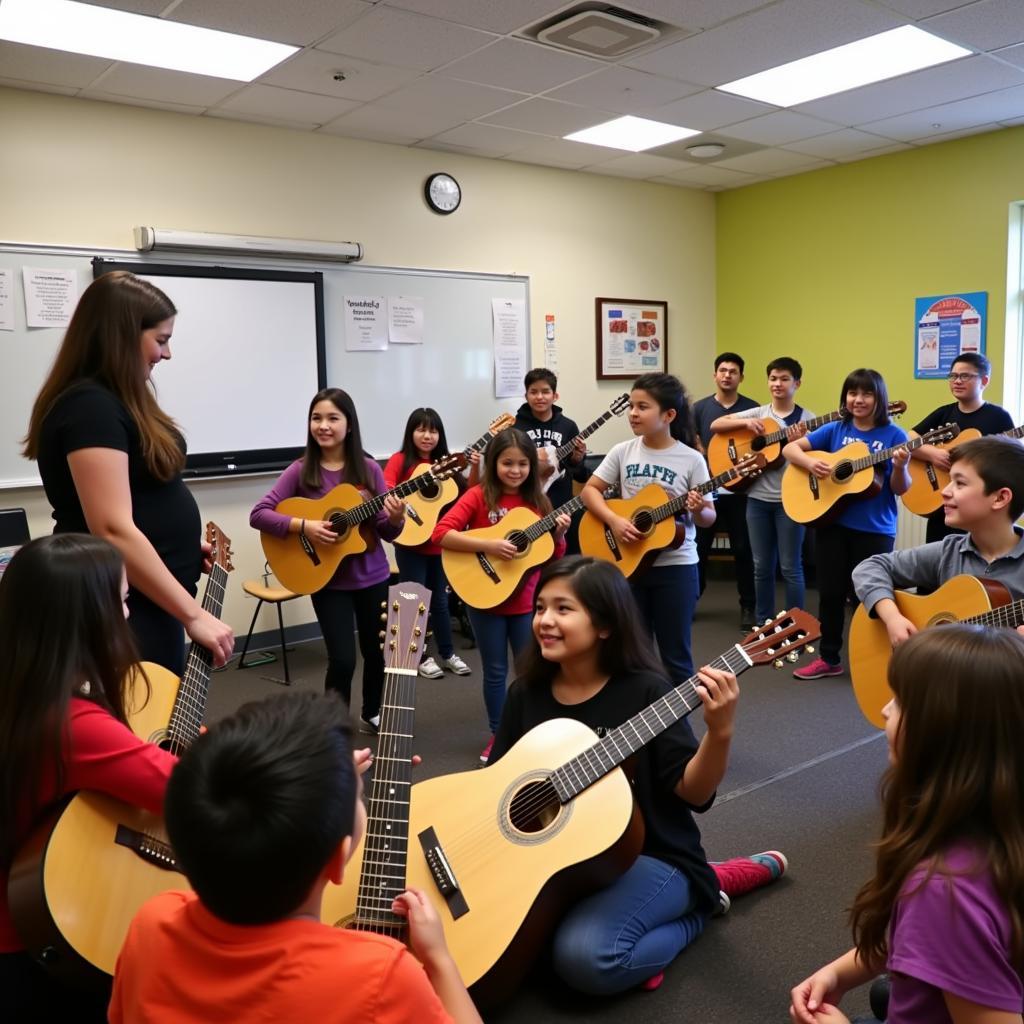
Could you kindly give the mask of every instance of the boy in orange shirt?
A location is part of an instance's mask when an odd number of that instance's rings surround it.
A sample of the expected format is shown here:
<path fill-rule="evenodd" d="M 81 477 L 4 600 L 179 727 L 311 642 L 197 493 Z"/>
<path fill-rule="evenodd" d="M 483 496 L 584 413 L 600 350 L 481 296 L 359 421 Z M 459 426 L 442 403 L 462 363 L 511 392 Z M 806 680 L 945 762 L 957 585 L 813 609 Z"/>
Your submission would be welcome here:
<path fill-rule="evenodd" d="M 167 789 L 164 814 L 176 857 L 196 892 L 169 891 L 149 900 L 134 919 L 116 968 L 109 1018 L 111 1024 L 198 1024 L 217 1019 L 329 1024 L 358 1021 L 480 1024 L 480 1019 L 447 949 L 437 913 L 421 891 L 409 890 L 396 899 L 391 910 L 407 918 L 411 950 L 386 935 L 329 927 L 320 922 L 321 897 L 327 882 L 340 882 L 345 866 L 365 827 L 366 814 L 359 796 L 359 771 L 369 766 L 369 751 L 351 752 L 345 709 L 337 697 L 299 693 L 247 705 L 200 737 L 176 766 Z"/>

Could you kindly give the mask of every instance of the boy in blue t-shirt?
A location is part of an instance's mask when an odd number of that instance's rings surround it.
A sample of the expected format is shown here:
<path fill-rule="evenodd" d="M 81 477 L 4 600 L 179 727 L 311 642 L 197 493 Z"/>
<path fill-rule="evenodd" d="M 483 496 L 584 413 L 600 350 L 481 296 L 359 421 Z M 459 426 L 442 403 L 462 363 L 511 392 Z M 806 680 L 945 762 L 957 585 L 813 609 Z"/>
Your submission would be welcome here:
<path fill-rule="evenodd" d="M 876 495 L 862 497 L 846 506 L 835 521 L 817 529 L 819 616 L 821 627 L 820 656 L 805 667 L 793 672 L 796 679 L 807 680 L 844 674 L 841 655 L 846 604 L 854 568 L 871 555 L 888 552 L 894 548 L 897 517 L 896 498 L 911 486 L 907 465 L 910 453 L 902 447 L 886 462 L 875 468 L 882 472 L 882 487 Z M 839 398 L 844 417 L 786 445 L 783 453 L 789 462 L 822 479 L 831 475 L 832 464 L 814 456 L 814 451 L 835 452 L 855 441 L 864 442 L 872 453 L 882 451 L 908 440 L 905 431 L 889 422 L 887 386 L 875 370 L 857 369 L 847 376 Z"/>

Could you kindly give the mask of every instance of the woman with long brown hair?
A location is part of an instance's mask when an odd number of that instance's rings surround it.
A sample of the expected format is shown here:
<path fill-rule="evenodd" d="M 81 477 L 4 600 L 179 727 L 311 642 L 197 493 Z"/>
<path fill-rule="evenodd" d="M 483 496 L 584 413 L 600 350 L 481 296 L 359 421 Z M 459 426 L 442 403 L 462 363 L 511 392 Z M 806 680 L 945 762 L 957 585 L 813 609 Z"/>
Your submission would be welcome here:
<path fill-rule="evenodd" d="M 169 344 L 177 311 L 168 297 L 150 282 L 120 270 L 98 277 L 83 293 L 47 379 L 34 404 L 24 448 L 25 457 L 37 460 L 47 498 L 54 509 L 55 532 L 88 532 L 110 541 L 124 556 L 130 587 L 131 622 L 143 659 L 156 662 L 180 675 L 184 665 L 184 633 L 212 651 L 215 665 L 223 665 L 233 650 L 232 629 L 205 611 L 194 597 L 204 555 L 198 506 L 180 476 L 185 464 L 185 441 L 174 421 L 159 407 L 151 387 L 151 373 L 157 364 L 171 357 Z"/>
<path fill-rule="evenodd" d="M 888 671 L 894 697 L 884 710 L 891 765 L 883 780 L 883 831 L 876 849 L 876 872 L 856 896 L 851 914 L 855 947 L 792 989 L 791 1018 L 801 1024 L 841 1024 L 848 1019 L 834 1006 L 845 992 L 888 968 L 892 979 L 887 1021 L 901 1024 L 1021 1024 L 1024 1001 L 1024 742 L 1024 639 L 1014 631 L 958 624 L 923 630 L 895 649 Z"/>

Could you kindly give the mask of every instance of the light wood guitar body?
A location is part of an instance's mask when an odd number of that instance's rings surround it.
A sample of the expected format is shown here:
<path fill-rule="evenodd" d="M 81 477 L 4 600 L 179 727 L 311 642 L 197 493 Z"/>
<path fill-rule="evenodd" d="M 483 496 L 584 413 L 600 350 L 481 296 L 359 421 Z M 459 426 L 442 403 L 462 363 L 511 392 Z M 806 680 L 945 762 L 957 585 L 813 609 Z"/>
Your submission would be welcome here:
<path fill-rule="evenodd" d="M 680 527 L 672 516 L 657 520 L 655 511 L 670 501 L 669 496 L 658 483 L 650 483 L 632 498 L 608 499 L 607 504 L 614 513 L 630 520 L 642 535 L 640 540 L 624 545 L 618 543 L 609 527 L 592 514 L 585 514 L 579 525 L 579 543 L 582 554 L 614 562 L 627 578 L 636 571 L 650 554 L 656 557 L 657 553 L 677 541 Z"/>
<path fill-rule="evenodd" d="M 707 459 L 712 476 L 725 472 L 747 455 L 758 453 L 764 456 L 766 468 L 773 468 L 782 458 L 782 449 L 786 441 L 783 426 L 773 418 L 764 418 L 760 420 L 764 428 L 764 435 L 755 435 L 745 428 L 725 434 L 713 434 L 708 445 Z M 752 479 L 740 477 L 725 486 L 735 493 L 744 490 L 752 483 Z M 784 435 L 774 442 L 766 442 L 766 438 L 780 433 Z"/>
<path fill-rule="evenodd" d="M 1009 604 L 1012 598 L 1005 586 L 999 582 L 962 575 L 953 578 L 929 595 L 922 596 L 896 591 L 894 598 L 901 614 L 912 622 L 918 630 L 941 624 L 968 620 Z M 870 617 L 862 604 L 857 608 L 851 623 L 849 642 L 851 676 L 854 692 L 861 710 L 867 720 L 880 729 L 885 727 L 881 711 L 893 696 L 888 681 L 888 665 L 892 652 L 887 630 L 882 620 Z"/>
<path fill-rule="evenodd" d="M 554 540 L 550 532 L 545 532 L 531 541 L 525 532 L 542 521 L 535 513 L 524 507 L 512 508 L 498 523 L 488 527 L 469 531 L 465 534 L 484 540 L 495 539 L 510 539 L 519 549 L 518 554 L 510 560 L 475 552 L 454 551 L 446 549 L 442 550 L 442 562 L 447 579 L 452 588 L 471 608 L 486 609 L 496 607 L 514 594 L 528 571 L 546 562 L 554 554 Z"/>
<path fill-rule="evenodd" d="M 393 543 L 405 546 L 414 547 L 429 541 L 442 512 L 459 497 L 459 490 L 455 480 L 449 477 L 423 490 L 416 490 L 406 498 L 406 520 L 401 532 Z M 413 473 L 412 478 L 431 471 L 430 465 L 424 465 Z"/>
<path fill-rule="evenodd" d="M 851 472 L 849 468 L 852 461 L 871 457 L 867 443 L 855 441 L 836 452 L 810 451 L 806 453 L 810 458 L 824 460 L 832 466 L 830 477 L 819 478 L 800 467 L 788 465 L 782 478 L 781 489 L 783 506 L 787 516 L 796 522 L 808 525 L 823 525 L 837 518 L 847 504 L 860 498 L 868 498 L 878 494 L 882 486 L 882 473 L 877 466 L 870 465 L 863 469 Z"/>

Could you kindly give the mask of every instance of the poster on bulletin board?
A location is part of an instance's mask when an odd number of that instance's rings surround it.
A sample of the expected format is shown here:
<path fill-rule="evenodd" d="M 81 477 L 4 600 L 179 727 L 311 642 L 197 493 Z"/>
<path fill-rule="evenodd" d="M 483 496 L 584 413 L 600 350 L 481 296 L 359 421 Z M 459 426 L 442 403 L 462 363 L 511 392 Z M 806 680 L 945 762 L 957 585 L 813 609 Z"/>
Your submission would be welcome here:
<path fill-rule="evenodd" d="M 946 378 L 953 363 L 960 354 L 969 352 L 983 354 L 985 350 L 985 332 L 987 324 L 987 292 L 971 292 L 939 296 L 916 298 L 915 303 L 915 342 L 914 375 L 915 379 L 931 379 Z"/>

